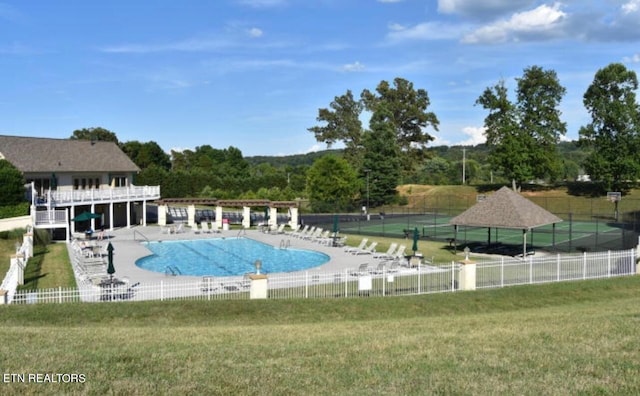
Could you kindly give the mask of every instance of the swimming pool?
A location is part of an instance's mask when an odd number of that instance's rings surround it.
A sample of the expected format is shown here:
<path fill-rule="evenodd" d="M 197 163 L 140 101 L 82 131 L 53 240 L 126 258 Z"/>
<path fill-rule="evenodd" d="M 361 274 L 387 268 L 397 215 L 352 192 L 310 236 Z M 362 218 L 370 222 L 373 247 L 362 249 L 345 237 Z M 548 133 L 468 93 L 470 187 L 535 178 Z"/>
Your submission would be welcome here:
<path fill-rule="evenodd" d="M 289 272 L 304 270 L 321 265 L 329 261 L 329 256 L 319 252 L 289 248 L 281 249 L 247 238 L 215 238 L 217 239 L 146 242 L 146 246 L 153 254 L 137 260 L 136 265 L 140 268 L 156 272 L 166 273 L 169 267 L 181 275 L 204 276 L 236 276 L 255 271 L 254 263 L 257 259 L 262 261 L 261 273 Z"/>

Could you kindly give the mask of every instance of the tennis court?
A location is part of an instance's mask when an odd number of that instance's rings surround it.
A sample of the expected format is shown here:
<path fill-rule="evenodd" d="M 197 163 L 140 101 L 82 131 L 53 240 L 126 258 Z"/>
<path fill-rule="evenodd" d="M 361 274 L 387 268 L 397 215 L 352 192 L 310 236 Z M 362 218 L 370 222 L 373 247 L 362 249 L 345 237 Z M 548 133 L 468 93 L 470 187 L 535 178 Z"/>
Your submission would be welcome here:
<path fill-rule="evenodd" d="M 486 246 L 488 241 L 492 245 L 514 245 L 521 253 L 523 241 L 523 231 L 519 229 L 492 228 L 489 235 L 489 228 L 459 226 L 457 234 L 454 227 L 448 223 L 453 217 L 442 214 L 428 213 L 419 215 L 375 217 L 369 220 L 363 219 L 359 221 L 341 222 L 340 231 L 347 233 L 402 237 L 411 238 L 415 227 L 420 231 L 421 239 L 442 241 L 451 243 L 455 239 L 456 245 L 462 246 L 468 245 L 472 248 Z M 594 250 L 598 246 L 614 249 L 623 248 L 616 246 L 607 247 L 611 245 L 622 245 L 624 239 L 629 237 L 632 232 L 625 229 L 625 224 L 595 219 L 592 221 L 582 221 L 566 220 L 557 224 L 539 227 L 527 232 L 527 244 L 530 249 L 559 250 Z"/>

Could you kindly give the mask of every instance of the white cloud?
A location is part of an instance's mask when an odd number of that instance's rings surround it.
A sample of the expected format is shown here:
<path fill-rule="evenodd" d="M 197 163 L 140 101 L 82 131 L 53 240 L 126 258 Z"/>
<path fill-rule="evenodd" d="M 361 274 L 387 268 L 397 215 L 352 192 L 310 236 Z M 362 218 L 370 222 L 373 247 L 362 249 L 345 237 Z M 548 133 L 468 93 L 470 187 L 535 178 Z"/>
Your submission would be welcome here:
<path fill-rule="evenodd" d="M 634 13 L 640 10 L 640 0 L 631 0 L 621 6 L 622 10 L 624 14 L 629 14 Z"/>
<path fill-rule="evenodd" d="M 439 40 L 454 39 L 460 37 L 465 28 L 463 25 L 455 25 L 437 22 L 424 22 L 411 27 L 407 27 L 399 24 L 390 24 L 388 27 L 390 31 L 387 35 L 387 39 L 393 42 L 408 40 Z"/>
<path fill-rule="evenodd" d="M 254 37 L 255 38 L 260 37 L 263 35 L 263 31 L 261 29 L 257 28 L 254 27 L 254 28 L 249 29 L 247 32 L 250 37 Z"/>
<path fill-rule="evenodd" d="M 513 12 L 524 7 L 530 6 L 535 1 L 531 0 L 438 0 L 438 11 L 445 14 L 458 14 L 473 18 L 494 18 L 500 15 Z"/>
<path fill-rule="evenodd" d="M 464 37 L 462 41 L 469 44 L 482 43 L 497 43 L 511 41 L 518 41 L 529 38 L 539 38 L 553 36 L 566 18 L 567 14 L 561 10 L 561 3 L 556 3 L 552 6 L 542 5 L 532 10 L 514 14 L 507 20 L 502 20 L 485 26 Z"/>
<path fill-rule="evenodd" d="M 628 63 L 640 63 L 640 53 L 637 53 L 629 57 L 625 57 L 623 58 L 623 62 Z"/>
<path fill-rule="evenodd" d="M 477 127 L 467 126 L 462 129 L 462 132 L 470 138 L 460 142 L 459 144 L 467 146 L 467 145 L 474 146 L 486 142 L 486 138 L 484 135 L 486 128 L 484 127 Z"/>
<path fill-rule="evenodd" d="M 345 64 L 342 68 L 343 71 L 350 72 L 357 72 L 365 70 L 365 66 L 358 61 L 355 62 L 350 64 Z"/>

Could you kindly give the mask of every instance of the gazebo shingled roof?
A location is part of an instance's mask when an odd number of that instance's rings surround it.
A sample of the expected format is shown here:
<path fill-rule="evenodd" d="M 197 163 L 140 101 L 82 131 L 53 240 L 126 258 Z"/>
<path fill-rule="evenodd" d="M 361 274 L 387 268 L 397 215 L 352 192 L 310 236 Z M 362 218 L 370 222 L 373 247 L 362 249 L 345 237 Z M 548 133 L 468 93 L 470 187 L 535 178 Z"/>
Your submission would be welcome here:
<path fill-rule="evenodd" d="M 527 230 L 546 225 L 560 222 L 563 220 L 556 216 L 507 187 L 503 187 L 499 190 L 484 200 L 479 202 L 461 214 L 450 220 L 450 225 L 463 226 L 498 228 L 503 228 Z"/>

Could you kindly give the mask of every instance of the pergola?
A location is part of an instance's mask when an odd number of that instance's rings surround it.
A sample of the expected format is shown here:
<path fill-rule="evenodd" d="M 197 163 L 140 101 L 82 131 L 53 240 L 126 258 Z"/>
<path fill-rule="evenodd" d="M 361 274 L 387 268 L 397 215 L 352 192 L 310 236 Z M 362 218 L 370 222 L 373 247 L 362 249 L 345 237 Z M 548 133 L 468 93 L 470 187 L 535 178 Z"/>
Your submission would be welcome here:
<path fill-rule="evenodd" d="M 553 224 L 555 233 L 555 224 L 563 220 L 517 193 L 507 187 L 502 188 L 476 204 L 461 214 L 451 219 L 449 223 L 455 227 L 455 239 L 457 240 L 458 226 L 480 227 L 489 229 L 488 244 L 490 244 L 491 228 L 514 229 L 523 230 L 523 259 L 527 253 L 527 233 L 537 227 Z"/>

